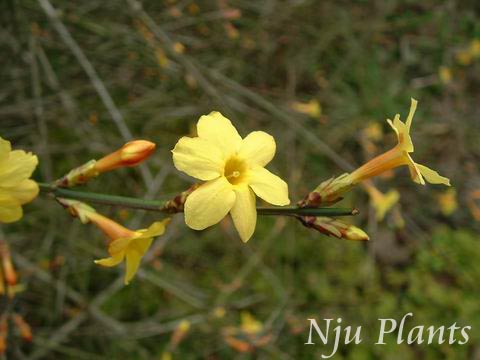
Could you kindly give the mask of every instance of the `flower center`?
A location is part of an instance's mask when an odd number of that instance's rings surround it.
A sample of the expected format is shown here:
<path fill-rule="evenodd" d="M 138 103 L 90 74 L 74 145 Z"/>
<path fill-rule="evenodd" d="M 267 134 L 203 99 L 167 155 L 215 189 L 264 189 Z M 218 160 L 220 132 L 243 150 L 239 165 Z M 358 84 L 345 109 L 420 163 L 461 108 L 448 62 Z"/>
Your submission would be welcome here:
<path fill-rule="evenodd" d="M 247 169 L 246 163 L 242 160 L 235 157 L 232 157 L 226 161 L 224 171 L 224 175 L 227 179 L 232 185 L 236 185 L 244 181 L 246 177 Z"/>

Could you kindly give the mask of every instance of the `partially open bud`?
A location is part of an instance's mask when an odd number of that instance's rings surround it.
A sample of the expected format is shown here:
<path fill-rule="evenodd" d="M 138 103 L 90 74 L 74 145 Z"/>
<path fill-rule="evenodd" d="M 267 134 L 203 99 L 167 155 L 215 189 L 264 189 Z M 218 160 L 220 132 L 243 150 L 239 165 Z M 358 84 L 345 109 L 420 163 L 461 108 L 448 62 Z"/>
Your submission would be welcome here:
<path fill-rule="evenodd" d="M 95 168 L 100 173 L 123 167 L 132 167 L 137 165 L 147 159 L 152 154 L 155 149 L 156 145 L 150 141 L 142 140 L 136 140 L 127 143 L 118 150 L 104 157 L 96 162 Z"/>
<path fill-rule="evenodd" d="M 56 185 L 62 187 L 72 187 L 78 185 L 83 184 L 102 173 L 123 167 L 132 167 L 138 165 L 149 157 L 155 149 L 156 145 L 150 141 L 142 140 L 136 140 L 127 143 L 116 151 L 98 160 L 92 160 L 72 170 L 62 178 L 56 181 Z"/>
<path fill-rule="evenodd" d="M 299 218 L 303 225 L 307 227 L 312 228 L 326 235 L 331 237 L 342 238 L 347 240 L 360 241 L 364 241 L 369 240 L 369 236 L 365 232 L 359 228 L 354 226 L 332 218 L 326 217 L 322 217 L 307 216 Z"/>
<path fill-rule="evenodd" d="M 310 193 L 301 201 L 298 204 L 299 207 L 308 207 L 329 206 L 334 204 L 338 202 L 343 199 L 343 195 L 350 190 L 353 186 L 348 173 L 346 173 L 336 178 L 332 178 L 327 180 L 323 182 L 314 190 Z"/>

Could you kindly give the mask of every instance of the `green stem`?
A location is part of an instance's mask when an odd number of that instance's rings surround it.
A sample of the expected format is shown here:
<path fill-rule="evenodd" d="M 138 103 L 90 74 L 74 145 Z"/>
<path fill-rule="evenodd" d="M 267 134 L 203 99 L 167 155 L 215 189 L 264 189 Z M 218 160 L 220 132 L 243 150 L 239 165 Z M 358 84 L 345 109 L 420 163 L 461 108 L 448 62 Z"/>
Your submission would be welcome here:
<path fill-rule="evenodd" d="M 167 199 L 161 200 L 149 200 L 120 196 L 74 190 L 67 189 L 44 183 L 39 183 L 40 190 L 45 193 L 49 193 L 59 198 L 65 198 L 83 201 L 95 204 L 117 206 L 129 208 L 153 211 L 165 212 L 164 205 Z M 294 206 L 286 207 L 257 207 L 258 214 L 265 215 L 290 216 L 348 216 L 355 215 L 359 212 L 355 209 L 343 208 L 301 208 Z"/>

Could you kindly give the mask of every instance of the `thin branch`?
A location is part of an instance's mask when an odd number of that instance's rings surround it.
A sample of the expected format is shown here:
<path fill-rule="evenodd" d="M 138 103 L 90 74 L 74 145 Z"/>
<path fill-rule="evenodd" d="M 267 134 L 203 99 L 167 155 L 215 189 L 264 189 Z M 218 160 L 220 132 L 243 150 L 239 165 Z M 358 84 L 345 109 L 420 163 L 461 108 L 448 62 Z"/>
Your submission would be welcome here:
<path fill-rule="evenodd" d="M 159 200 L 150 200 L 98 193 L 80 191 L 61 188 L 49 184 L 39 183 L 40 188 L 42 192 L 52 194 L 57 198 L 64 198 L 84 201 L 96 204 L 116 206 L 151 211 L 155 211 L 168 213 L 169 212 L 164 206 L 168 198 Z M 350 216 L 358 214 L 358 210 L 349 208 L 301 208 L 294 206 L 286 206 L 284 207 L 257 207 L 258 214 L 263 215 L 290 216 Z"/>

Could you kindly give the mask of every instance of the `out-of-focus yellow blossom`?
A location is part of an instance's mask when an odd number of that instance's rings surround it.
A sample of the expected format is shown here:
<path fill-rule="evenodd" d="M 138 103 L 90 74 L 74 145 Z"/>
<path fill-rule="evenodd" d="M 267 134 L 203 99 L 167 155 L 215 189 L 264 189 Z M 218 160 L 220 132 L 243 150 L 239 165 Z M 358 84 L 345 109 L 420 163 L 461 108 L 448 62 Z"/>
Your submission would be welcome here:
<path fill-rule="evenodd" d="M 457 52 L 455 56 L 456 59 L 458 63 L 465 66 L 470 65 L 472 61 L 472 57 L 471 53 L 467 50 L 462 50 L 458 52 Z"/>
<path fill-rule="evenodd" d="M 387 213 L 394 205 L 398 203 L 400 196 L 399 192 L 395 190 L 390 190 L 385 195 L 369 182 L 365 182 L 364 187 L 369 195 L 372 202 L 372 206 L 374 207 L 377 221 L 382 221 Z"/>
<path fill-rule="evenodd" d="M 182 137 L 172 151 L 174 164 L 177 169 L 193 177 L 206 182 L 188 196 L 185 203 L 184 210 L 186 223 L 191 229 L 202 230 L 217 223 L 230 213 L 236 228 L 241 238 L 245 242 L 249 240 L 255 230 L 257 214 L 256 209 L 256 195 L 271 204 L 282 206 L 290 203 L 288 196 L 288 185 L 281 179 L 264 168 L 273 158 L 276 150 L 276 146 L 274 138 L 265 132 L 259 131 L 252 132 L 243 139 L 229 120 L 218 112 L 213 112 L 208 115 L 201 116 L 197 124 L 197 131 L 198 137 Z"/>
<path fill-rule="evenodd" d="M 317 99 L 313 99 L 305 103 L 303 102 L 292 102 L 290 106 L 292 110 L 309 116 L 313 118 L 318 118 L 320 117 L 322 113 L 322 109 L 320 104 Z"/>
<path fill-rule="evenodd" d="M 150 247 L 154 237 L 162 235 L 170 220 L 169 218 L 153 223 L 148 229 L 144 229 L 133 231 L 98 213 L 91 207 L 79 201 L 63 199 L 59 199 L 60 203 L 68 208 L 72 215 L 76 216 L 84 223 L 90 222 L 96 225 L 110 240 L 108 250 L 110 257 L 98 260 L 94 260 L 96 264 L 107 267 L 113 267 L 126 260 L 126 271 L 124 281 L 126 285 L 133 278 L 139 267 L 141 259 Z"/>
<path fill-rule="evenodd" d="M 22 205 L 31 201 L 38 195 L 39 189 L 38 184 L 30 178 L 38 163 L 37 156 L 22 150 L 12 150 L 10 142 L 0 137 L 0 223 L 9 223 L 17 221 L 22 218 L 23 214 Z"/>
<path fill-rule="evenodd" d="M 452 78 L 452 72 L 450 68 L 446 66 L 440 66 L 438 70 L 438 74 L 440 81 L 444 84 L 448 84 L 451 82 Z"/>
<path fill-rule="evenodd" d="M 350 174 L 348 179 L 353 184 L 357 184 L 372 177 L 377 176 L 391 169 L 402 166 L 408 166 L 413 181 L 420 184 L 425 185 L 425 180 L 430 183 L 435 184 L 442 184 L 450 186 L 450 182 L 448 178 L 441 176 L 435 171 L 423 165 L 418 164 L 414 162 L 410 155 L 414 150 L 413 142 L 410 136 L 410 131 L 413 118 L 416 109 L 417 103 L 416 99 L 411 99 L 411 105 L 409 114 L 405 123 L 400 120 L 400 114 L 396 115 L 392 122 L 389 118 L 387 121 L 397 135 L 398 143 L 394 148 L 382 154 L 371 160 Z"/>
<path fill-rule="evenodd" d="M 259 333 L 263 330 L 263 324 L 254 317 L 251 313 L 245 311 L 241 313 L 241 324 L 240 328 L 244 333 L 248 334 L 255 335 Z"/>
<path fill-rule="evenodd" d="M 480 57 L 480 41 L 479 39 L 475 39 L 471 41 L 469 48 L 470 52 L 473 57 Z"/>
<path fill-rule="evenodd" d="M 440 209 L 443 215 L 448 216 L 452 214 L 458 209 L 457 194 L 456 190 L 453 188 L 451 188 L 441 194 L 437 196 L 438 203 L 440 207 Z"/>
<path fill-rule="evenodd" d="M 176 53 L 183 54 L 185 51 L 185 47 L 182 43 L 178 42 L 175 42 L 173 46 L 173 48 Z"/>
<path fill-rule="evenodd" d="M 382 126 L 377 122 L 372 122 L 365 128 L 364 128 L 362 132 L 367 140 L 373 141 L 376 142 L 382 139 L 383 135 L 383 133 Z"/>

